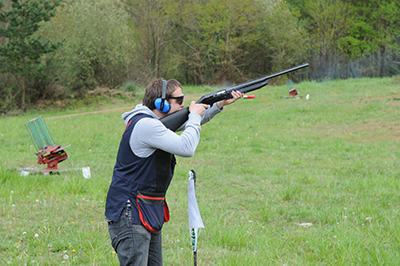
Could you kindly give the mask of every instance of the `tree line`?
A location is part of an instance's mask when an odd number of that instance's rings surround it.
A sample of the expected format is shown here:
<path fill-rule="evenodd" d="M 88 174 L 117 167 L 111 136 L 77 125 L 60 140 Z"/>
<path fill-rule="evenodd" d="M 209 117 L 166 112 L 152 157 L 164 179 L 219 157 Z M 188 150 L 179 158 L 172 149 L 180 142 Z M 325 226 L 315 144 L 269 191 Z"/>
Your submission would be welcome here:
<path fill-rule="evenodd" d="M 178 79 L 182 84 L 203 85 L 229 85 L 260 77 L 305 62 L 311 63 L 309 68 L 291 76 L 294 81 L 302 79 L 322 80 L 326 79 L 392 76 L 400 73 L 400 0 L 201 0 L 22 0 L 3 0 L 0 4 L 0 111 L 31 107 L 40 103 L 66 99 L 82 98 L 94 88 L 105 87 L 126 90 L 145 85 L 152 79 L 160 77 Z"/>

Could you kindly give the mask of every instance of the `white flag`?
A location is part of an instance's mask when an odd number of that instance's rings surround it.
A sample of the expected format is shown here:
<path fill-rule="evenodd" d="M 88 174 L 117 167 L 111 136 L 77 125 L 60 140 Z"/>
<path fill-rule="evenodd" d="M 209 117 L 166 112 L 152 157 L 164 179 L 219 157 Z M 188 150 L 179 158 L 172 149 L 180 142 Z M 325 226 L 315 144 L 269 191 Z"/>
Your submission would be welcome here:
<path fill-rule="evenodd" d="M 188 191 L 188 202 L 189 222 L 189 227 L 192 228 L 204 228 L 199 209 L 196 199 L 195 192 L 195 176 L 194 172 L 191 172 L 194 170 L 190 171 L 189 170 Z"/>
<path fill-rule="evenodd" d="M 200 214 L 195 194 L 195 184 L 196 174 L 194 170 L 190 170 L 192 171 L 189 171 L 188 190 L 188 206 L 190 234 L 191 240 L 192 248 L 194 252 L 194 257 L 195 265 L 197 265 L 197 246 L 198 228 L 204 228 L 204 227 Z"/>

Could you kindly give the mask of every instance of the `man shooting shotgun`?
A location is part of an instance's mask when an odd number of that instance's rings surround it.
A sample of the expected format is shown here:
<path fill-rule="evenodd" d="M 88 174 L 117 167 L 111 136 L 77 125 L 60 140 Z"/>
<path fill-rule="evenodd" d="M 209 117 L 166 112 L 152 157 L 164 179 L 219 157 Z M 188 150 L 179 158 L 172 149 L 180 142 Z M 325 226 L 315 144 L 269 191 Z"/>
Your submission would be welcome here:
<path fill-rule="evenodd" d="M 173 176 L 176 163 L 175 156 L 189 157 L 193 156 L 200 139 L 201 124 L 205 123 L 222 111 L 223 106 L 230 104 L 243 97 L 243 93 L 232 90 L 230 99 L 222 99 L 210 108 L 208 104 L 191 102 L 184 123 L 187 119 L 183 132 L 179 135 L 165 127 L 159 119 L 184 108 L 184 97 L 181 84 L 175 79 L 168 80 L 158 79 L 149 84 L 145 92 L 142 103 L 138 105 L 131 111 L 124 113 L 122 117 L 127 125 L 122 136 L 107 197 L 105 211 L 112 246 L 116 252 L 121 265 L 163 265 L 161 233 L 164 222 L 169 221 L 169 211 L 166 201 L 165 196 Z"/>
<path fill-rule="evenodd" d="M 173 176 L 176 163 L 175 155 L 186 157 L 193 156 L 200 139 L 201 125 L 207 122 L 220 112 L 224 106 L 233 103 L 247 92 L 258 89 L 268 84 L 268 79 L 299 69 L 307 64 L 256 80 L 250 81 L 232 88 L 205 95 L 196 103 L 192 101 L 189 107 L 184 109 L 184 97 L 181 84 L 175 79 L 168 80 L 158 79 L 150 83 L 146 89 L 142 103 L 137 105 L 134 109 L 123 114 L 122 118 L 126 124 L 120 143 L 105 206 L 105 218 L 108 222 L 109 234 L 112 246 L 116 252 L 121 265 L 163 265 L 161 233 L 164 222 L 169 221 L 169 211 L 166 201 L 165 196 Z M 179 135 L 174 132 L 184 124 L 183 132 Z M 174 125 L 168 123 L 172 120 Z"/>
<path fill-rule="evenodd" d="M 208 94 L 202 96 L 196 103 L 211 105 L 217 102 L 224 100 L 233 98 L 232 93 L 236 91 L 244 94 L 261 88 L 267 85 L 269 79 L 301 69 L 310 66 L 306 63 L 301 65 L 278 72 L 258 79 L 253 80 L 225 89 L 221 90 Z M 177 131 L 187 121 L 189 113 L 189 108 L 185 108 L 181 110 L 166 116 L 159 120 L 168 128 L 173 131 Z"/>

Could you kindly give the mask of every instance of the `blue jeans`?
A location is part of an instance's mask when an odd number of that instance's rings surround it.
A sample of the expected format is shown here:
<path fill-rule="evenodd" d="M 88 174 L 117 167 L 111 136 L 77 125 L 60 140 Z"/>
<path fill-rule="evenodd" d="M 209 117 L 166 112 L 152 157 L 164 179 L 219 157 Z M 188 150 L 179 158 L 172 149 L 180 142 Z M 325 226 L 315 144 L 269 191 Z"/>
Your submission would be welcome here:
<path fill-rule="evenodd" d="M 162 245 L 161 232 L 150 232 L 142 225 L 133 224 L 132 221 L 131 205 L 128 203 L 124 208 L 120 217 L 120 221 L 118 223 L 114 222 L 109 223 L 108 228 L 112 246 L 116 252 L 121 266 L 123 265 L 142 266 L 163 266 L 162 253 Z"/>

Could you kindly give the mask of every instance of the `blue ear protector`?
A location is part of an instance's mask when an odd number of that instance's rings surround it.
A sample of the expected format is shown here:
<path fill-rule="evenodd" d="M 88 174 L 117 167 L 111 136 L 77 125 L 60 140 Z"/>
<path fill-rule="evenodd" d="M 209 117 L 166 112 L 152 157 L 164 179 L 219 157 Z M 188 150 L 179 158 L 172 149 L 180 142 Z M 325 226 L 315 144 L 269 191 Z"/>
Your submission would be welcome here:
<path fill-rule="evenodd" d="M 163 79 L 162 82 L 162 98 L 157 98 L 154 103 L 155 107 L 162 113 L 168 113 L 170 109 L 170 105 L 168 101 L 166 100 L 167 82 L 167 81 Z"/>

